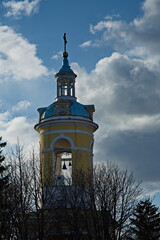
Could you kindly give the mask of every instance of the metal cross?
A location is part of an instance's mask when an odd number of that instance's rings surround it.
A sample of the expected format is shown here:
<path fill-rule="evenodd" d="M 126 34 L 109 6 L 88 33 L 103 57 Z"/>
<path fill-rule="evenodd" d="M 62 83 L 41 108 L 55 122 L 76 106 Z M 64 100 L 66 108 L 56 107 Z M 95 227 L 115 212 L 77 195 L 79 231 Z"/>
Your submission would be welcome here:
<path fill-rule="evenodd" d="M 66 52 L 66 46 L 67 42 L 66 38 L 66 34 L 65 32 L 63 37 L 64 41 L 64 52 Z"/>

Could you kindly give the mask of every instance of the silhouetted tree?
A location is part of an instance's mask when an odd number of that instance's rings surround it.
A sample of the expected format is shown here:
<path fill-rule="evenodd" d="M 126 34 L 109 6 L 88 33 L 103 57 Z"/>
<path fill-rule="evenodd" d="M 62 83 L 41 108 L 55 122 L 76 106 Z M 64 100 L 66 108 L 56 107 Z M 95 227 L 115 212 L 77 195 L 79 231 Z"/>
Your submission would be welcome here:
<path fill-rule="evenodd" d="M 158 212 L 158 208 L 154 205 L 152 203 L 149 198 L 145 200 L 141 200 L 137 205 L 134 211 L 133 215 L 134 216 L 130 218 L 131 222 L 130 232 L 129 235 L 131 235 L 127 238 L 130 240 L 158 240 L 160 236 L 160 216 Z"/>
<path fill-rule="evenodd" d="M 2 148 L 6 146 L 6 142 L 1 142 L 2 141 L 2 137 L 0 137 L 0 194 L 2 192 L 6 185 L 8 180 L 8 176 L 6 176 L 6 171 L 7 169 L 5 165 L 4 164 L 5 157 L 6 156 L 2 155 Z"/>
<path fill-rule="evenodd" d="M 121 170 L 118 165 L 111 162 L 107 162 L 106 164 L 97 164 L 94 169 L 93 174 L 93 179 L 92 184 L 90 189 L 91 193 L 90 199 L 91 203 L 90 205 L 92 209 L 91 214 L 92 215 L 91 220 L 93 227 L 92 232 L 94 232 L 95 238 L 97 240 L 120 240 L 125 238 L 126 231 L 128 227 L 129 223 L 129 218 L 131 215 L 137 201 L 137 199 L 141 192 L 140 183 L 135 180 L 132 173 L 130 173 L 126 170 Z M 87 223 L 90 225 L 90 222 Z"/>
<path fill-rule="evenodd" d="M 8 208 L 10 223 L 7 239 L 24 240 L 38 239 L 41 240 L 55 239 L 66 239 L 69 233 L 69 239 L 80 240 L 119 240 L 124 239 L 129 222 L 130 217 L 138 197 L 141 191 L 140 184 L 136 182 L 133 176 L 125 170 L 121 170 L 116 164 L 109 162 L 105 164 L 97 164 L 91 173 L 86 171 L 86 175 L 77 170 L 72 182 L 68 182 L 67 186 L 62 185 L 47 187 L 43 182 L 40 171 L 39 160 L 34 150 L 31 155 L 25 154 L 23 148 L 18 144 L 15 151 L 13 151 L 8 160 L 10 164 L 9 171 L 9 182 L 6 194 L 10 204 Z"/>
<path fill-rule="evenodd" d="M 0 137 L 0 239 L 5 239 L 4 236 L 6 231 L 7 221 L 8 223 L 7 214 L 7 200 L 5 195 L 5 191 L 8 183 L 8 178 L 7 171 L 6 173 L 7 168 L 4 162 L 5 161 L 5 157 L 2 153 L 2 149 L 6 146 L 6 142 L 2 142 L 2 137 Z"/>

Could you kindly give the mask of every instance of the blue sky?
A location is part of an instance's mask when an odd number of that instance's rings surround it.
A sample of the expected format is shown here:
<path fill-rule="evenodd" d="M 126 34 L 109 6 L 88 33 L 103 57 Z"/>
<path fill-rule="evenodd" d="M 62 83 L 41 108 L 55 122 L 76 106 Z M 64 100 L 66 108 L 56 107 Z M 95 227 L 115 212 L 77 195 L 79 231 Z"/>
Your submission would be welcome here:
<path fill-rule="evenodd" d="M 96 111 L 94 115 L 95 122 L 99 124 L 100 128 L 95 135 L 95 161 L 104 161 L 108 160 L 115 161 L 122 167 L 127 168 L 133 172 L 136 178 L 143 181 L 143 185 L 146 193 L 153 194 L 160 192 L 160 149 L 159 145 L 160 139 L 160 21 L 160 0 L 135 0 L 131 1 L 127 0 L 74 1 L 54 0 L 30 0 L 18 1 L 0 0 L 0 129 L 0 135 L 8 142 L 8 146 L 13 146 L 17 141 L 17 137 L 27 145 L 31 143 L 38 143 L 38 135 L 32 127 L 38 122 L 38 114 L 35 110 L 39 107 L 47 106 L 53 102 L 56 95 L 56 88 L 54 74 L 61 68 L 63 45 L 63 33 L 67 32 L 67 50 L 69 54 L 70 65 L 77 75 L 76 92 L 79 102 L 86 104 L 95 104 Z M 160 198 L 157 193 L 156 203 Z"/>

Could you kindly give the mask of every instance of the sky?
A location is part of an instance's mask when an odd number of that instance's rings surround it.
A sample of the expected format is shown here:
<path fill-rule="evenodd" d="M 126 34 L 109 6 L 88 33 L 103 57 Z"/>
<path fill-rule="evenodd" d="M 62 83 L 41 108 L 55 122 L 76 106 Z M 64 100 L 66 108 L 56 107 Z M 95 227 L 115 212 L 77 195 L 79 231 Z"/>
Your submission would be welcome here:
<path fill-rule="evenodd" d="M 144 193 L 155 195 L 155 203 L 160 203 L 160 50 L 160 0 L 107 0 L 83 0 L 79 1 L 71 0 L 23 0 L 0 0 L 0 7 L 0 127 L 0 133 L 10 148 L 17 143 L 17 139 L 26 145 L 37 144 L 39 140 L 38 133 L 33 129 L 38 120 L 37 108 L 50 105 L 55 100 L 56 92 L 56 85 L 54 75 L 62 67 L 63 33 L 67 33 L 67 50 L 69 54 L 69 61 L 72 68 L 77 75 L 76 86 L 76 95 L 80 104 L 95 104 L 94 121 L 100 126 L 95 134 L 94 161 L 104 162 L 108 160 L 118 163 L 120 167 L 125 168 L 133 172 L 136 179 L 143 182 Z"/>

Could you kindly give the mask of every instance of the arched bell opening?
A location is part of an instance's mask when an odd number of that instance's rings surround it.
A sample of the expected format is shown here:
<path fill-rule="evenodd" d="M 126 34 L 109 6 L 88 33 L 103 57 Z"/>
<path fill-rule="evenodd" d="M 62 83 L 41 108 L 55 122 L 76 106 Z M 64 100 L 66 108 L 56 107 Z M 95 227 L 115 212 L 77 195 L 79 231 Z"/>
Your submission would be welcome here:
<path fill-rule="evenodd" d="M 76 97 L 75 96 L 75 89 L 74 82 L 71 82 L 64 79 L 62 82 L 60 81 L 57 82 L 57 97 L 66 96 Z"/>
<path fill-rule="evenodd" d="M 54 185 L 60 186 L 61 185 L 71 185 L 72 183 L 72 153 L 71 146 L 70 142 L 66 139 L 64 138 L 58 139 L 54 146 L 54 159 L 53 163 L 54 173 Z"/>

